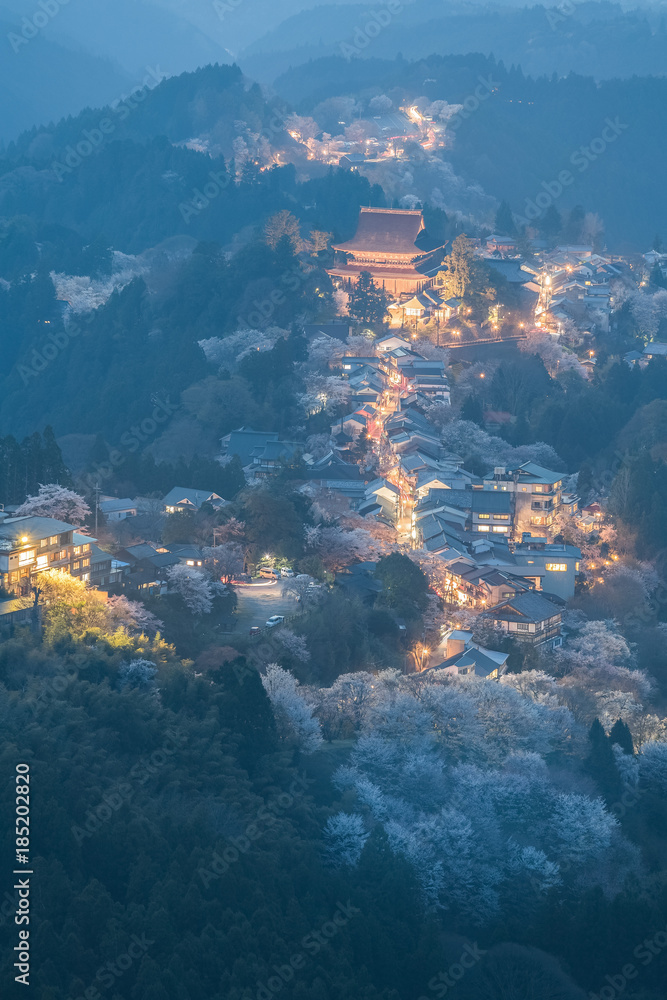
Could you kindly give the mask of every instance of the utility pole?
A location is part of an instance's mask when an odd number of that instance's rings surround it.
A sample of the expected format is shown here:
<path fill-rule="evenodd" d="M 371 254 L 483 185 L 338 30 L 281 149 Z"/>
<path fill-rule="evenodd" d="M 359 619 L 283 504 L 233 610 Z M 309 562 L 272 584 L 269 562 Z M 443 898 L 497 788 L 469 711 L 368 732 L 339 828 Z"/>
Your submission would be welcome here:
<path fill-rule="evenodd" d="M 97 536 L 98 530 L 98 519 L 99 501 L 100 485 L 98 480 L 95 487 L 95 533 Z"/>

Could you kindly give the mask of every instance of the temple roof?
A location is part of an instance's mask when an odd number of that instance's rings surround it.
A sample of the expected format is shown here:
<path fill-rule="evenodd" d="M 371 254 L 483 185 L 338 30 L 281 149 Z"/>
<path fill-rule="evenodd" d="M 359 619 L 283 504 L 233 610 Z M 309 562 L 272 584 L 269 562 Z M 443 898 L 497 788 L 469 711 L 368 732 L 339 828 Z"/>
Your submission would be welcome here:
<path fill-rule="evenodd" d="M 352 239 L 335 246 L 336 250 L 347 252 L 367 252 L 405 254 L 413 255 L 424 251 L 415 245 L 416 238 L 424 227 L 421 210 L 399 210 L 361 207 L 356 233 Z"/>

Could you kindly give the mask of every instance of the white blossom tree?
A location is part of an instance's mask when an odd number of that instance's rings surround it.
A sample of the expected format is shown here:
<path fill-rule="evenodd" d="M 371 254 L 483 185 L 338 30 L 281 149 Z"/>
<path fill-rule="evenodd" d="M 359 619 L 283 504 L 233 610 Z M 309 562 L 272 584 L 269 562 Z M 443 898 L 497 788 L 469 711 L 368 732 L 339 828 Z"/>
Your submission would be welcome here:
<path fill-rule="evenodd" d="M 38 494 L 34 496 L 28 496 L 22 505 L 16 511 L 15 516 L 39 516 L 52 518 L 77 525 L 82 523 L 91 512 L 90 508 L 81 495 L 57 484 L 40 484 Z"/>
<path fill-rule="evenodd" d="M 363 818 L 358 814 L 348 814 L 340 812 L 328 819 L 324 832 L 326 851 L 330 863 L 336 867 L 356 867 L 369 835 L 364 826 Z"/>
<path fill-rule="evenodd" d="M 527 680 L 518 674 L 516 686 L 447 676 L 442 671 L 411 677 L 394 671 L 340 677 L 329 690 L 311 689 L 310 697 L 327 730 L 346 720 L 359 737 L 347 763 L 334 774 L 334 783 L 346 796 L 357 795 L 357 812 L 366 822 L 337 819 L 328 825 L 326 840 L 354 856 L 356 840 L 371 823 L 382 825 L 392 849 L 411 864 L 427 906 L 452 910 L 471 922 L 483 923 L 508 909 L 534 910 L 545 891 L 568 892 L 598 885 L 609 897 L 619 892 L 626 877 L 641 870 L 638 852 L 623 836 L 617 823 L 601 801 L 582 794 L 563 794 L 559 781 L 552 781 L 548 763 L 555 749 L 562 755 L 585 745 L 586 732 L 552 693 L 560 683 L 542 672 Z"/>
<path fill-rule="evenodd" d="M 658 794 L 663 796 L 667 795 L 667 742 L 652 740 L 643 745 L 638 759 L 640 776 L 643 783 Z"/>
<path fill-rule="evenodd" d="M 281 628 L 277 635 L 278 641 L 295 657 L 302 662 L 309 662 L 311 655 L 308 649 L 305 637 L 297 634 L 293 630 L 286 628 Z"/>
<path fill-rule="evenodd" d="M 214 547 L 203 547 L 202 554 L 205 564 L 215 577 L 222 579 L 226 582 L 243 572 L 245 562 L 243 546 L 239 542 L 233 541 L 227 541 Z"/>
<path fill-rule="evenodd" d="M 183 600 L 189 611 L 197 617 L 211 612 L 214 593 L 211 583 L 201 571 L 180 564 L 169 568 L 167 574 L 170 590 L 179 595 Z"/>
<path fill-rule="evenodd" d="M 270 326 L 265 329 L 259 330 L 255 328 L 243 328 L 224 338 L 214 337 L 199 341 L 198 345 L 202 350 L 208 362 L 216 366 L 218 370 L 224 369 L 232 373 L 236 372 L 241 361 L 248 355 L 254 352 L 271 351 L 280 338 L 288 337 L 289 331 L 275 326 Z"/>
<path fill-rule="evenodd" d="M 299 691 L 299 682 L 290 672 L 273 663 L 268 665 L 261 679 L 272 705 L 278 730 L 283 739 L 292 739 L 304 754 L 310 754 L 316 751 L 323 742 L 319 722 L 313 715 L 312 711 Z"/>
<path fill-rule="evenodd" d="M 146 690 L 154 689 L 155 685 L 155 676 L 157 672 L 157 667 L 153 662 L 143 658 L 137 658 L 128 662 L 122 663 L 119 669 L 119 687 L 123 689 L 128 687 Z"/>
<path fill-rule="evenodd" d="M 123 627 L 132 635 L 146 635 L 153 637 L 164 628 L 164 623 L 153 614 L 140 602 L 132 601 L 124 596 L 110 596 L 106 606 L 110 615 L 111 621 L 119 627 Z"/>

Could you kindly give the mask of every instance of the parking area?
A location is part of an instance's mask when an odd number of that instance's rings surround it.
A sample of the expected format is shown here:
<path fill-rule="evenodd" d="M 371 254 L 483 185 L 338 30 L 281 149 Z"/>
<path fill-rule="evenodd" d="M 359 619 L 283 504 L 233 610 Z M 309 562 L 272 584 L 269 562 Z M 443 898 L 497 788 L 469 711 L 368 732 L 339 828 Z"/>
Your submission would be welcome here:
<path fill-rule="evenodd" d="M 281 581 L 274 582 L 268 581 L 254 581 L 248 585 L 237 585 L 235 588 L 238 600 L 237 607 L 233 617 L 235 622 L 235 632 L 248 632 L 252 626 L 264 626 L 265 622 L 273 615 L 282 615 L 287 616 L 295 614 L 300 610 L 299 603 L 292 597 L 283 593 L 287 581 Z"/>

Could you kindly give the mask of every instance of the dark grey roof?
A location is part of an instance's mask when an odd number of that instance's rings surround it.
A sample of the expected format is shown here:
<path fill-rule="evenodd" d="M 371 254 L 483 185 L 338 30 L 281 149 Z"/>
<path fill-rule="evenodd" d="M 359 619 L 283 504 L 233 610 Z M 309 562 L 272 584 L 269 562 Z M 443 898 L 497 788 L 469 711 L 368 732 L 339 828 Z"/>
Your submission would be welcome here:
<path fill-rule="evenodd" d="M 550 601 L 532 591 L 527 591 L 512 598 L 489 610 L 488 614 L 496 618 L 510 620 L 528 620 L 535 623 L 540 622 L 560 614 L 561 609 Z"/>

